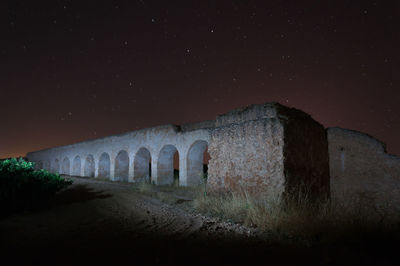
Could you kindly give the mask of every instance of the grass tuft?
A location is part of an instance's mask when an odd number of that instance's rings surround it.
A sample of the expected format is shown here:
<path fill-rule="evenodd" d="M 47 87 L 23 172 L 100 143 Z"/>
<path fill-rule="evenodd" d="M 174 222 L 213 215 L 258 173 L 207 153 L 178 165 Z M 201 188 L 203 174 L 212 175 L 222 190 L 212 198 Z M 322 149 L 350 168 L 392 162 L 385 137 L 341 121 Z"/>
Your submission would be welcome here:
<path fill-rule="evenodd" d="M 370 206 L 366 206 L 364 202 L 356 198 L 353 201 L 346 204 L 334 204 L 329 201 L 323 201 L 317 202 L 313 201 L 305 194 L 291 199 L 289 198 L 284 201 L 280 198 L 272 193 L 267 194 L 268 196 L 261 200 L 253 197 L 246 192 L 237 193 L 229 192 L 215 192 L 206 194 L 198 193 L 193 203 L 194 208 L 203 213 L 234 221 L 249 226 L 254 226 L 264 231 L 271 233 L 279 238 L 289 236 L 294 238 L 333 242 L 331 241 L 350 237 L 348 236 L 361 237 L 366 234 L 370 236 L 381 234 L 385 232 L 400 232 L 399 223 L 400 219 L 399 215 L 389 215 L 389 211 Z"/>
<path fill-rule="evenodd" d="M 156 198 L 168 204 L 179 204 L 186 201 L 183 207 L 211 216 L 257 228 L 264 232 L 268 233 L 268 237 L 278 240 L 299 240 L 303 243 L 342 243 L 347 241 L 359 243 L 366 240 L 375 243 L 382 241 L 382 237 L 400 239 L 400 213 L 395 213 L 383 205 L 379 208 L 372 204 L 367 204 L 361 197 L 355 197 L 343 204 L 326 200 L 314 200 L 306 190 L 294 196 L 282 198 L 274 192 L 266 193 L 263 198 L 255 198 L 244 190 L 237 192 L 206 192 L 203 184 L 196 187 L 180 187 L 173 184 L 161 186 L 145 183 L 137 183 L 132 187 L 137 191 Z"/>

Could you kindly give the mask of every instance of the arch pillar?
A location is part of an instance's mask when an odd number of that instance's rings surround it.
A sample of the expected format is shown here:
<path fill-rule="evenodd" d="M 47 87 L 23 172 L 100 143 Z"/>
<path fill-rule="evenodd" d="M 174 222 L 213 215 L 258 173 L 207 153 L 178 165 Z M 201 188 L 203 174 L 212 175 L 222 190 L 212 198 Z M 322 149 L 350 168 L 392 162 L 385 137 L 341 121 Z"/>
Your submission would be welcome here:
<path fill-rule="evenodd" d="M 130 162 L 129 160 L 129 163 L 128 178 L 128 182 L 134 182 L 134 164 L 135 156 L 132 152 L 132 154 L 128 154 Z"/>
<path fill-rule="evenodd" d="M 157 172 L 158 156 L 159 155 L 154 154 L 151 158 L 151 183 L 154 184 L 158 184 L 157 180 L 158 180 L 157 176 L 158 176 Z"/>
<path fill-rule="evenodd" d="M 110 179 L 111 181 L 115 181 L 114 175 L 115 169 L 115 155 L 114 157 L 112 153 L 109 154 L 111 154 L 110 157 Z"/>
<path fill-rule="evenodd" d="M 98 164 L 98 161 L 97 164 L 95 159 L 93 159 L 94 161 L 94 177 L 93 178 L 97 177 L 96 176 L 96 170 L 98 167 L 97 168 Z"/>
<path fill-rule="evenodd" d="M 188 186 L 187 173 L 187 153 L 186 151 L 185 155 L 179 157 L 179 185 L 182 186 Z"/>
<path fill-rule="evenodd" d="M 97 157 L 95 160 L 95 173 L 94 178 L 98 178 L 99 174 L 99 165 L 100 157 Z M 96 163 L 97 160 L 97 165 Z"/>
<path fill-rule="evenodd" d="M 83 155 L 79 155 L 80 157 L 81 162 L 80 169 L 80 177 L 83 177 L 84 175 L 84 163 L 85 157 Z"/>

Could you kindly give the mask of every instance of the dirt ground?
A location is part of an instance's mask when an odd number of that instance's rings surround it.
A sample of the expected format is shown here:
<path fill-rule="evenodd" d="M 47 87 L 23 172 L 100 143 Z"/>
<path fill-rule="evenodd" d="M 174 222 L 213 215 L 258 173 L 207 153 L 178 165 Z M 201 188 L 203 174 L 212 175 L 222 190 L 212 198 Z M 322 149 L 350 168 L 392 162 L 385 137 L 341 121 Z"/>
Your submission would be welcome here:
<path fill-rule="evenodd" d="M 155 198 L 147 196 L 132 189 L 132 184 L 115 183 L 84 178 L 73 178 L 74 184 L 57 194 L 54 199 L 29 210 L 8 215 L 0 219 L 1 253 L 2 265 L 122 265 L 214 265 L 237 264 L 274 265 L 313 265 L 346 264 L 370 265 L 397 264 L 387 253 L 377 254 L 376 250 L 370 251 L 364 247 L 349 250 L 348 247 L 338 247 L 310 246 L 302 246 L 268 240 L 264 234 L 254 229 L 248 228 L 191 212 L 177 206 L 183 202 L 178 200 L 175 204 L 166 204 Z"/>

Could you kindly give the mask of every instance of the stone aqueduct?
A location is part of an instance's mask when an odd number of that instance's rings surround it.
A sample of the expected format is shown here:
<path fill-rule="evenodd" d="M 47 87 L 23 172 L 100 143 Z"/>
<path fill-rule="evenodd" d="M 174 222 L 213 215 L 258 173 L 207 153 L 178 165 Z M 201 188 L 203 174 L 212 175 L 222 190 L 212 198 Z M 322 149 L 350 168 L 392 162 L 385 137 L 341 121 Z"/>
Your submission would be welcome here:
<path fill-rule="evenodd" d="M 174 180 L 174 154 L 178 151 L 179 159 L 179 177 L 180 185 L 187 186 L 199 184 L 203 179 L 203 156 L 209 142 L 210 134 L 207 129 L 199 129 L 191 131 L 179 131 L 178 126 L 166 125 L 132 132 L 116 136 L 112 136 L 103 138 L 50 149 L 28 155 L 29 159 L 38 163 L 36 167 L 67 175 L 92 177 L 109 179 L 115 181 L 137 182 L 142 181 L 150 181 L 150 172 L 152 182 L 156 184 L 172 184 Z"/>
<path fill-rule="evenodd" d="M 308 185 L 312 193 L 318 196 L 329 197 L 338 202 L 348 201 L 352 196 L 369 194 L 377 204 L 389 201 L 400 207 L 400 158 L 386 153 L 385 146 L 382 142 L 364 133 L 338 128 L 325 128 L 307 114 L 299 110 L 283 106 L 277 103 L 267 103 L 236 109 L 218 116 L 214 120 L 178 126 L 172 125 L 160 126 L 43 150 L 28 153 L 26 158 L 37 163 L 37 167 L 68 175 L 110 179 L 114 181 L 141 182 L 145 181 L 160 185 L 170 184 L 174 182 L 174 153 L 179 152 L 179 186 L 193 186 L 203 182 L 203 156 L 207 149 L 209 154 L 208 176 L 207 187 L 212 190 L 223 189 L 233 191 L 245 190 L 254 195 L 263 197 L 272 191 L 278 195 L 287 195 L 299 192 L 302 184 Z"/>

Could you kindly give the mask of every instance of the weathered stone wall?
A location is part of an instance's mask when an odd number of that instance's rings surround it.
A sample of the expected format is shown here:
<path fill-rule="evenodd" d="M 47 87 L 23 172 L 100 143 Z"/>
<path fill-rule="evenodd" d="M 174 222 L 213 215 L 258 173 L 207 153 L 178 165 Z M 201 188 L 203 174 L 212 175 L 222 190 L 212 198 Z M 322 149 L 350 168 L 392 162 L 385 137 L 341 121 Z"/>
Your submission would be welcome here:
<path fill-rule="evenodd" d="M 212 131 L 209 149 L 211 159 L 209 163 L 208 183 L 210 190 L 215 190 L 226 189 L 232 191 L 239 191 L 243 189 L 255 195 L 261 195 L 273 190 L 279 195 L 284 191 L 283 140 L 283 128 L 279 120 L 275 118 L 243 122 L 239 124 L 232 124 L 221 126 Z"/>
<path fill-rule="evenodd" d="M 293 198 L 297 197 L 299 192 L 311 199 L 327 199 L 329 196 L 329 165 L 328 142 L 326 130 L 321 124 L 314 120 L 307 114 L 299 110 L 292 108 L 284 108 L 280 107 L 279 112 L 284 129 L 283 149 L 284 165 L 284 172 L 286 183 L 286 188 L 285 192 Z"/>
<path fill-rule="evenodd" d="M 329 171 L 328 148 L 326 132 L 323 126 L 313 120 L 310 116 L 299 110 L 272 103 L 273 104 L 255 105 L 235 110 L 216 118 L 216 128 L 212 131 L 209 151 L 211 158 L 209 169 L 209 187 L 214 190 L 223 189 L 234 191 L 245 190 L 256 196 L 262 196 L 272 192 L 279 196 L 290 193 L 297 193 L 301 184 L 310 187 L 314 195 L 324 194 L 324 198 L 329 195 Z"/>
<path fill-rule="evenodd" d="M 332 202 L 340 204 L 347 204 L 352 203 L 356 200 L 360 200 L 365 204 L 371 204 L 376 207 L 387 205 L 391 210 L 398 209 L 400 205 L 400 157 L 387 154 L 385 148 L 385 144 L 374 138 L 366 134 L 359 132 L 335 127 L 327 129 L 329 142 L 330 172 L 331 177 L 330 182 Z"/>

